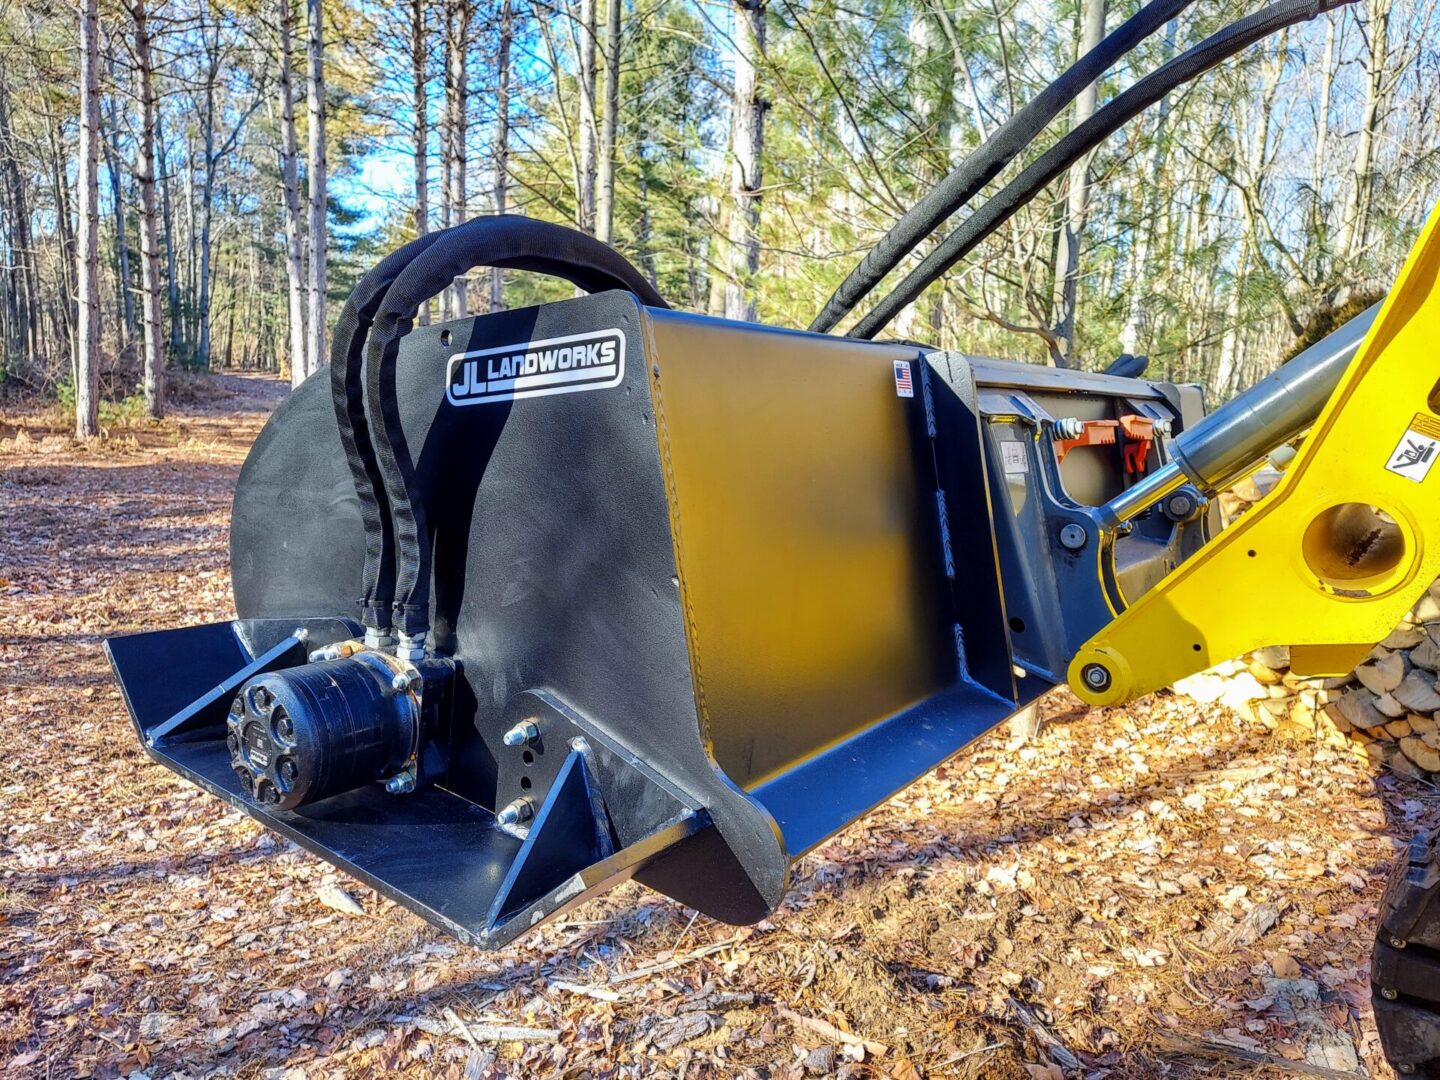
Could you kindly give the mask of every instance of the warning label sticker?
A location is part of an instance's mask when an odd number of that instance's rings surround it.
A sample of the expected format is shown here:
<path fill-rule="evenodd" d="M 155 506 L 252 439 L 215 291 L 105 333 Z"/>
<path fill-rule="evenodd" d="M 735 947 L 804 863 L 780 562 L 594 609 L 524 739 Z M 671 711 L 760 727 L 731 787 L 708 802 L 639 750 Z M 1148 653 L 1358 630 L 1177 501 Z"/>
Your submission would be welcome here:
<path fill-rule="evenodd" d="M 446 396 L 451 404 L 459 406 L 513 401 L 521 399 L 617 387 L 624 377 L 625 335 L 617 328 L 582 334 L 532 341 L 451 356 L 447 368 Z"/>
<path fill-rule="evenodd" d="M 1003 471 L 1007 473 L 1023 473 L 1028 472 L 1024 444 L 1018 441 L 1008 440 L 1002 440 L 1000 444 Z"/>
<path fill-rule="evenodd" d="M 914 394 L 914 389 L 910 361 L 896 360 L 894 364 L 894 373 L 896 393 L 898 397 L 913 398 Z"/>
<path fill-rule="evenodd" d="M 1440 422 L 1424 414 L 1416 414 L 1386 463 L 1387 470 L 1419 483 L 1425 479 L 1440 453 Z"/>

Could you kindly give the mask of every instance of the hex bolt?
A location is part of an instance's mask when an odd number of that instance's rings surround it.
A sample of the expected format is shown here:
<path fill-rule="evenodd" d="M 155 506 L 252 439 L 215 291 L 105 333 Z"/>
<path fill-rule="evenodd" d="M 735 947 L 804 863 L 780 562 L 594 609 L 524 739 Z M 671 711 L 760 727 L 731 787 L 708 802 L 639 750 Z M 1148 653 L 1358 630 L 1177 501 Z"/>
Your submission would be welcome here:
<path fill-rule="evenodd" d="M 1096 663 L 1086 664 L 1082 671 L 1082 678 L 1086 685 L 1096 691 L 1105 691 L 1111 684 L 1111 675 L 1103 665 Z"/>
<path fill-rule="evenodd" d="M 387 779 L 385 783 L 386 792 L 395 795 L 407 794 L 414 791 L 416 786 L 416 778 L 412 769 L 408 769 Z"/>
<path fill-rule="evenodd" d="M 1085 529 L 1079 524 L 1072 522 L 1063 526 L 1059 534 L 1060 543 L 1068 550 L 1078 550 L 1084 547 L 1087 541 L 1087 535 Z"/>
<path fill-rule="evenodd" d="M 402 692 L 409 690 L 416 682 L 420 681 L 420 677 L 418 673 L 414 671 L 408 670 L 396 674 L 393 678 L 391 684 L 393 689 L 397 691 Z"/>
<path fill-rule="evenodd" d="M 1054 433 L 1063 439 L 1073 439 L 1078 438 L 1084 433 L 1085 425 L 1083 421 L 1075 417 L 1066 417 L 1054 420 Z"/>
<path fill-rule="evenodd" d="M 513 826 L 529 820 L 533 816 L 534 808 L 530 800 L 525 798 L 519 798 L 509 803 L 497 813 L 496 820 L 501 826 Z"/>
<path fill-rule="evenodd" d="M 1399 997 L 1398 992 L 1392 988 L 1386 987 L 1379 990 L 1381 995 L 1385 1000 L 1394 1001 Z"/>
<path fill-rule="evenodd" d="M 1167 418 L 1158 418 L 1153 423 L 1153 429 L 1156 434 L 1163 438 L 1169 438 L 1173 430 L 1173 423 L 1171 419 Z"/>
<path fill-rule="evenodd" d="M 508 747 L 518 747 L 535 741 L 539 736 L 539 730 L 537 724 L 532 720 L 527 719 L 519 722 L 503 734 L 503 743 Z"/>
<path fill-rule="evenodd" d="M 295 640 L 301 643 L 308 641 L 310 634 L 307 628 L 299 627 L 294 630 L 292 635 Z"/>

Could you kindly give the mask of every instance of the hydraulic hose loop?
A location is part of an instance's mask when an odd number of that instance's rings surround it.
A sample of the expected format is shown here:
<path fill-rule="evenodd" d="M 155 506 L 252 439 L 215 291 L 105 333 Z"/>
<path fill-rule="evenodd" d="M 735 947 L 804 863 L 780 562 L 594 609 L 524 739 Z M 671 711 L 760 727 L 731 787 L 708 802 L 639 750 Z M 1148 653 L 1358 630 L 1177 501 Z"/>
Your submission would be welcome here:
<path fill-rule="evenodd" d="M 848 332 L 850 337 L 871 339 L 927 288 L 1074 163 L 1135 116 L 1179 85 L 1191 80 L 1259 40 L 1282 29 L 1356 0 L 1282 0 L 1224 28 L 1143 78 L 1065 136 L 956 228 L 908 275 Z"/>
<path fill-rule="evenodd" d="M 397 550 L 393 624 L 412 646 L 421 645 L 429 630 L 431 547 L 424 502 L 400 420 L 395 390 L 396 360 L 401 340 L 409 331 L 420 305 L 437 295 L 457 277 L 480 266 L 528 270 L 567 280 L 590 293 L 613 289 L 631 292 L 646 306 L 669 307 L 639 271 L 610 247 L 583 233 L 557 225 L 508 215 L 478 218 L 435 235 L 438 239 L 400 272 L 384 296 L 366 346 L 364 372 L 365 406 L 375 438 L 377 465 L 389 503 Z"/>
<path fill-rule="evenodd" d="M 429 233 L 391 253 L 362 277 L 347 299 L 333 332 L 330 370 L 331 394 L 342 446 L 355 486 L 365 533 L 364 586 L 361 621 L 380 640 L 389 632 L 394 594 L 395 544 L 389 507 L 364 406 L 362 366 L 365 345 L 374 317 L 397 274 L 439 237 Z"/>
<path fill-rule="evenodd" d="M 1115 62 L 1189 6 L 1194 0 L 1152 0 L 1022 107 L 898 220 L 838 287 L 809 327 L 810 331 L 827 332 L 860 303 L 920 242 L 980 191 L 1066 107 Z"/>

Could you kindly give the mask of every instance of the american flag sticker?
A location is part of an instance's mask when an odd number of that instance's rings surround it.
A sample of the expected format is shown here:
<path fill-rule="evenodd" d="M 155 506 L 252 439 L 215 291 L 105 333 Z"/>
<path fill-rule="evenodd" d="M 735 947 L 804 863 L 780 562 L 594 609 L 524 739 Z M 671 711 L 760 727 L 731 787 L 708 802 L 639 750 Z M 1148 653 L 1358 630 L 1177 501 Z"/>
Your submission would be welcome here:
<path fill-rule="evenodd" d="M 913 398 L 914 391 L 910 361 L 896 360 L 894 364 L 894 373 L 896 393 L 898 397 L 907 398 Z"/>

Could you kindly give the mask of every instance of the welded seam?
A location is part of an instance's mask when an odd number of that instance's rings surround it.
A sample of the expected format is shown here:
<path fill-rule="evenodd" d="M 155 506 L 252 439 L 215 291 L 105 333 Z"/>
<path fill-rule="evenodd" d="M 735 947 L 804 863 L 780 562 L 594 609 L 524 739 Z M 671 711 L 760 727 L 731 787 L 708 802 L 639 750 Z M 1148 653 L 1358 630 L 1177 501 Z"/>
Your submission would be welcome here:
<path fill-rule="evenodd" d="M 699 633 L 688 591 L 684 566 L 684 543 L 678 487 L 675 477 L 668 425 L 664 409 L 664 394 L 658 364 L 651 361 L 647 374 L 654 404 L 657 436 L 665 485 L 669 499 L 669 514 L 673 528 L 676 577 L 679 582 L 683 620 L 685 624 L 696 698 L 707 753 L 714 761 L 714 742 L 704 680 Z M 657 353 L 651 327 L 646 325 L 646 336 L 652 356 Z"/>

